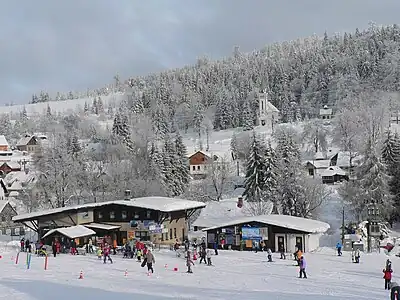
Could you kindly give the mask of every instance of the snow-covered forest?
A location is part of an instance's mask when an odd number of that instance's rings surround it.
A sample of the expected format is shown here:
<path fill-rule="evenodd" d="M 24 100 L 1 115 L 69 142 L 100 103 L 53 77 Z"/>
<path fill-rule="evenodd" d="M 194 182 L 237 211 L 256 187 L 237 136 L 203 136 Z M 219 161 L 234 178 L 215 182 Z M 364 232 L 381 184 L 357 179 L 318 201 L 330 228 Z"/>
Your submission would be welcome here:
<path fill-rule="evenodd" d="M 4 114 L 0 116 L 1 133 L 11 141 L 17 141 L 23 134 L 39 132 L 48 134 L 48 144 L 34 158 L 34 170 L 38 175 L 35 193 L 19 195 L 28 210 L 123 198 L 123 190 L 130 189 L 133 197 L 148 196 L 178 196 L 200 201 L 219 200 L 232 190 L 238 175 L 244 178 L 244 196 L 252 205 L 252 214 L 263 214 L 273 202 L 274 212 L 305 217 L 317 217 L 320 209 L 327 200 L 331 191 L 316 178 L 309 177 L 304 168 L 304 160 L 319 152 L 326 154 L 329 145 L 349 154 L 349 181 L 340 185 L 339 191 L 347 210 L 354 219 L 362 220 L 370 203 L 378 205 L 384 218 L 389 221 L 399 215 L 400 193 L 397 181 L 400 173 L 400 141 L 394 127 L 389 127 L 391 115 L 399 109 L 398 84 L 400 76 L 399 59 L 400 27 L 395 25 L 386 27 L 371 26 L 368 30 L 321 38 L 316 37 L 266 46 L 263 50 L 242 54 L 237 47 L 232 56 L 219 61 L 211 61 L 206 58 L 198 59 L 196 65 L 142 77 L 130 78 L 123 83 L 117 76 L 111 90 L 125 92 L 126 96 L 116 107 L 103 105 L 102 96 L 109 92 L 87 93 L 90 100 L 83 100 L 83 110 L 62 114 L 49 108 L 42 116 L 29 115 L 24 108 L 19 114 Z M 207 150 L 209 136 L 215 131 L 242 127 L 242 133 L 232 135 L 231 148 L 218 162 L 210 164 L 207 177 L 202 180 L 191 180 L 183 135 L 191 134 L 200 140 L 200 150 Z M 266 138 L 252 131 L 258 124 L 258 96 L 260 89 L 267 91 L 271 102 L 280 110 L 280 123 L 292 123 L 300 130 L 294 130 L 289 126 L 278 126 L 271 136 Z M 323 104 L 334 108 L 335 117 L 328 125 L 316 119 Z M 53 100 L 44 92 L 38 97 L 34 96 L 31 102 L 45 102 Z M 246 171 L 241 174 L 236 173 L 236 162 Z"/>

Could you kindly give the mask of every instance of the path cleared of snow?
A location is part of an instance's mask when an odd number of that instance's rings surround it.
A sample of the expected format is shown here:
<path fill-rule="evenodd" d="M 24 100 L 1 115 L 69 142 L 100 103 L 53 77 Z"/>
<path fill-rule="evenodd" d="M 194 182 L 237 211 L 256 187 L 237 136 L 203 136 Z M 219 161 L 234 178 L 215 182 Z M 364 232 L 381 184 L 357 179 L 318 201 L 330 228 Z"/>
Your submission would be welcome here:
<path fill-rule="evenodd" d="M 265 253 L 221 251 L 220 255 L 211 257 L 215 266 L 210 267 L 196 263 L 193 274 L 186 274 L 184 258 L 176 258 L 172 252 L 154 252 L 156 260 L 155 274 L 148 276 L 145 268 L 141 268 L 137 261 L 123 259 L 119 256 L 113 256 L 115 263 L 105 265 L 94 256 L 81 256 L 61 255 L 56 258 L 49 257 L 49 269 L 44 271 L 44 258 L 32 256 L 31 270 L 26 269 L 26 254 L 21 255 L 19 265 L 14 264 L 15 252 L 2 253 L 0 261 L 0 299 L 45 299 L 56 296 L 58 300 L 83 299 L 124 299 L 135 296 L 143 300 L 180 299 L 224 299 L 237 300 L 242 299 L 255 300 L 262 299 L 277 300 L 302 299 L 313 300 L 335 299 L 339 300 L 362 299 L 367 300 L 387 299 L 389 293 L 383 289 L 382 271 L 386 258 L 385 254 L 374 254 L 362 255 L 360 265 L 351 263 L 350 252 L 341 257 L 337 257 L 333 249 L 324 248 L 320 251 L 306 254 L 309 279 L 298 279 L 298 268 L 292 259 L 280 260 L 274 253 L 274 263 L 267 263 Z M 395 281 L 399 264 L 396 257 L 392 257 Z M 83 271 L 84 279 L 78 279 L 81 270 Z M 174 267 L 178 268 L 177 272 L 172 271 Z M 125 269 L 129 274 L 124 277 Z"/>

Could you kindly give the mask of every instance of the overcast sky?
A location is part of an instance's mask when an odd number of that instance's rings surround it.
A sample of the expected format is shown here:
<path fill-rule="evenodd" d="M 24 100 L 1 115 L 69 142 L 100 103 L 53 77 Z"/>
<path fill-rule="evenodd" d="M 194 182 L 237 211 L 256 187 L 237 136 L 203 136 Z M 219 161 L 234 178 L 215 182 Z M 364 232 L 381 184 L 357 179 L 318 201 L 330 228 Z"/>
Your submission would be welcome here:
<path fill-rule="evenodd" d="M 0 10 L 0 103 L 27 103 L 34 92 L 45 90 L 50 92 L 76 90 L 100 87 L 110 82 L 117 72 L 124 78 L 193 63 L 198 56 L 207 55 L 214 58 L 229 55 L 236 44 L 243 51 L 249 51 L 272 42 L 317 34 L 341 32 L 366 27 L 371 20 L 379 24 L 399 23 L 400 0 L 394 0 L 257 0 L 70 0 L 66 1 L 44 0 L 19 0 L 15 1 L 3 1 Z"/>

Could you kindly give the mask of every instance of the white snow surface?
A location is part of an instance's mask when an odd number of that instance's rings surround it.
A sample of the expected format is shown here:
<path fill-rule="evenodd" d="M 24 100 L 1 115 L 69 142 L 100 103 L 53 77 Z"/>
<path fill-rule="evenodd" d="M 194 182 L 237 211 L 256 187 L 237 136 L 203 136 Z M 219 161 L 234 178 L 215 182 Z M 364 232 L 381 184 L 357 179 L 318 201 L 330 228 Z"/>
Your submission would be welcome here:
<path fill-rule="evenodd" d="M 43 237 L 44 238 L 56 232 L 57 232 L 71 239 L 82 237 L 90 236 L 92 235 L 96 235 L 96 232 L 82 225 L 78 225 L 74 226 L 54 229 L 53 229 L 47 232 Z"/>
<path fill-rule="evenodd" d="M 308 279 L 298 279 L 298 268 L 292 259 L 280 260 L 278 254 L 273 254 L 274 263 L 267 263 L 265 252 L 220 251 L 219 256 L 212 256 L 214 267 L 209 267 L 195 262 L 192 274 L 186 274 L 185 259 L 176 257 L 172 251 L 162 250 L 153 252 L 155 256 L 155 273 L 148 277 L 146 269 L 134 260 L 122 259 L 120 255 L 112 256 L 115 264 L 104 264 L 93 255 L 73 256 L 66 254 L 48 258 L 48 269 L 44 271 L 44 257 L 32 256 L 30 270 L 26 268 L 26 254 L 20 254 L 19 263 L 15 265 L 16 247 L 2 248 L 0 263 L 0 296 L 5 299 L 26 300 L 48 299 L 67 300 L 73 299 L 120 300 L 130 299 L 153 300 L 182 299 L 255 300 L 351 300 L 355 299 L 368 300 L 389 299 L 389 292 L 384 290 L 382 272 L 387 256 L 382 253 L 366 254 L 361 256 L 361 264 L 352 264 L 350 253 L 346 252 L 339 258 L 334 249 L 324 248 L 314 253 L 306 253 Z M 400 267 L 400 262 L 393 258 L 392 263 L 394 281 L 398 281 L 396 272 Z M 84 279 L 78 279 L 81 270 L 83 274 Z M 172 271 L 177 266 L 178 271 Z"/>
<path fill-rule="evenodd" d="M 331 227 L 327 223 L 316 220 L 308 219 L 297 217 L 285 215 L 269 214 L 271 215 L 252 216 L 240 218 L 236 218 L 229 222 L 225 223 L 205 229 L 207 230 L 224 227 L 233 226 L 237 224 L 243 224 L 251 222 L 258 222 L 266 224 L 271 225 L 297 230 L 310 233 L 324 233 Z"/>

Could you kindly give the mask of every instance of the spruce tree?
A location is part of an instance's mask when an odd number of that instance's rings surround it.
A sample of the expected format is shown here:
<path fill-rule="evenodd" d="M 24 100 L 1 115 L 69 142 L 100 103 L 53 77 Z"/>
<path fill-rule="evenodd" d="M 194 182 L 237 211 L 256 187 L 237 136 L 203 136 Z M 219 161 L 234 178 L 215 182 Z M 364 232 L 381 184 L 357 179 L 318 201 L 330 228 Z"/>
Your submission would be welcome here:
<path fill-rule="evenodd" d="M 92 113 L 98 115 L 99 111 L 98 112 L 98 107 L 96 98 L 93 99 L 92 108 Z"/>
<path fill-rule="evenodd" d="M 132 151 L 133 149 L 132 141 L 130 135 L 130 130 L 127 116 L 120 114 L 122 113 L 117 113 L 115 116 L 113 124 L 112 131 L 113 135 L 126 146 L 128 150 Z"/>
<path fill-rule="evenodd" d="M 179 186 L 177 188 L 178 195 L 183 194 L 186 190 L 189 184 L 190 179 L 190 175 L 187 155 L 187 151 L 186 147 L 183 142 L 182 136 L 176 131 L 175 138 L 175 151 L 176 155 L 175 172 Z"/>
<path fill-rule="evenodd" d="M 250 104 L 249 101 L 245 101 L 242 113 L 242 122 L 243 130 L 245 131 L 252 130 L 254 127 L 254 115 Z"/>
<path fill-rule="evenodd" d="M 99 96 L 97 100 L 97 114 L 103 113 L 104 111 L 104 106 L 100 96 Z"/>
<path fill-rule="evenodd" d="M 265 189 L 265 174 L 266 168 L 264 154 L 265 156 L 265 147 L 257 137 L 255 132 L 253 131 L 249 155 L 248 156 L 245 180 L 244 184 L 245 188 L 243 195 L 247 201 L 252 202 L 257 202 L 264 201 L 267 197 Z"/>

